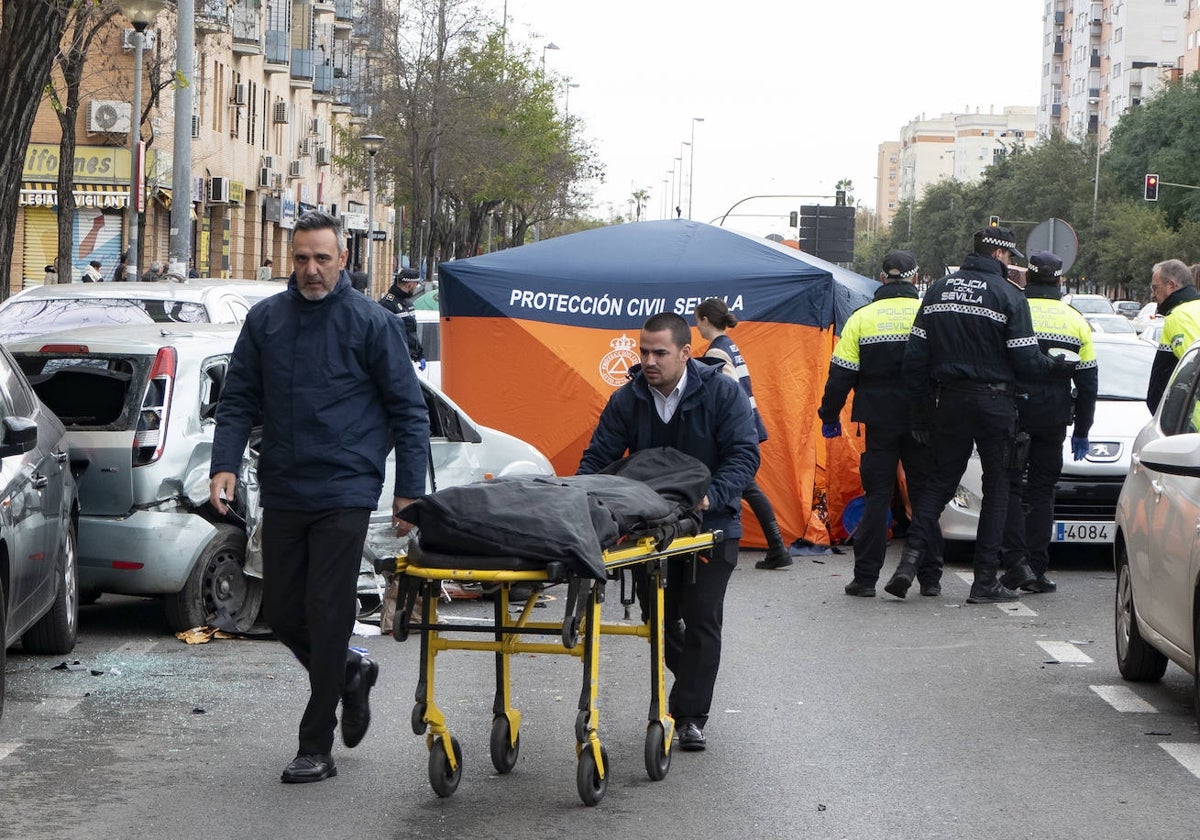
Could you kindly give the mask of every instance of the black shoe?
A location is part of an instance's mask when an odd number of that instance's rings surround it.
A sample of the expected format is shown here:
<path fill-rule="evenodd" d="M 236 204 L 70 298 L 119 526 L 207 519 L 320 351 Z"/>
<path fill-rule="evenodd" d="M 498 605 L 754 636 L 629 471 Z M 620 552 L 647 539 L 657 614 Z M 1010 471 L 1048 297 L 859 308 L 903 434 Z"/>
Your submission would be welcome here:
<path fill-rule="evenodd" d="M 1021 590 L 1031 593 L 1052 593 L 1057 591 L 1057 584 L 1043 573 L 1036 576 L 1033 581 L 1020 586 Z"/>
<path fill-rule="evenodd" d="M 1037 578 L 1031 567 L 1026 562 L 1022 562 L 1006 571 L 999 579 L 1000 584 L 1007 589 L 1015 590 L 1019 588 L 1024 588 L 1035 582 Z"/>
<path fill-rule="evenodd" d="M 337 775 L 337 769 L 330 755 L 298 754 L 282 773 L 281 778 L 282 783 L 306 783 L 320 781 Z"/>
<path fill-rule="evenodd" d="M 369 693 L 377 679 L 379 668 L 377 663 L 363 655 L 356 674 L 348 680 L 342 695 L 342 707 L 341 729 L 343 742 L 348 747 L 353 748 L 359 744 L 367 732 L 371 717 L 369 702 Z"/>
<path fill-rule="evenodd" d="M 702 751 L 706 749 L 706 739 L 702 729 L 694 723 L 689 722 L 679 731 L 679 748 L 685 751 Z"/>
<path fill-rule="evenodd" d="M 853 580 L 847 583 L 844 590 L 847 595 L 866 598 L 875 597 L 876 593 L 874 586 L 861 583 L 857 580 Z"/>
<path fill-rule="evenodd" d="M 941 595 L 941 588 L 940 583 L 922 583 L 920 586 L 920 595 L 928 597 L 936 597 Z"/>
<path fill-rule="evenodd" d="M 1002 603 L 1018 601 L 1020 597 L 1018 593 L 1005 587 L 996 580 L 989 584 L 973 583 L 966 603 L 973 604 Z"/>
<path fill-rule="evenodd" d="M 898 598 L 904 599 L 908 590 L 912 585 L 916 570 L 914 564 L 902 561 L 884 588 L 886 592 Z"/>
<path fill-rule="evenodd" d="M 778 569 L 787 567 L 793 565 L 793 560 L 789 553 L 776 553 L 768 552 L 763 558 L 755 563 L 755 568 L 760 569 Z"/>

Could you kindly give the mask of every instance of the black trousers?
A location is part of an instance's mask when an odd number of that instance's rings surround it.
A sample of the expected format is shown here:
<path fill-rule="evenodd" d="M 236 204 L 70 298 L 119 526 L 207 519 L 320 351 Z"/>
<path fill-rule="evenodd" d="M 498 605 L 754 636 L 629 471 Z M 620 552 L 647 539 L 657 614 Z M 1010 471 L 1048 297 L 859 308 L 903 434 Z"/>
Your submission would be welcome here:
<path fill-rule="evenodd" d="M 743 497 L 763 530 L 769 549 L 786 552 L 786 547 L 778 533 L 778 528 L 769 527 L 770 523 L 775 523 L 776 519 L 770 500 L 757 482 L 753 481 L 743 490 Z"/>
<path fill-rule="evenodd" d="M 1010 494 L 1001 554 L 1002 568 L 1008 569 L 1027 559 L 1035 574 L 1044 574 L 1049 568 L 1049 545 L 1052 537 L 1054 492 L 1063 464 L 1063 445 L 1066 435 L 1066 426 L 1056 426 L 1021 427 L 1030 435 L 1029 453 L 1024 470 L 1013 470 L 1010 476 Z"/>
<path fill-rule="evenodd" d="M 933 460 L 930 448 L 917 442 L 906 427 L 890 427 L 873 424 L 865 427 L 866 447 L 860 459 L 860 476 L 865 495 L 863 515 L 854 534 L 854 579 L 864 584 L 875 585 L 884 563 L 887 544 L 887 518 L 896 486 L 897 464 L 903 464 L 914 511 L 919 494 L 928 483 Z M 941 554 L 940 531 L 934 552 Z"/>
<path fill-rule="evenodd" d="M 665 661 L 674 676 L 674 683 L 670 692 L 668 705 L 677 729 L 692 721 L 702 728 L 707 722 L 720 661 L 723 620 L 723 603 L 727 586 L 737 562 L 739 540 L 726 538 L 709 552 L 700 552 L 694 561 L 691 556 L 669 558 L 663 620 L 666 628 Z"/>
<path fill-rule="evenodd" d="M 934 455 L 934 463 L 927 489 L 921 493 L 916 503 L 906 546 L 921 552 L 918 577 L 922 583 L 937 582 L 941 576 L 941 560 L 935 555 L 940 537 L 939 518 L 941 513 L 956 491 L 974 447 L 978 450 L 982 467 L 982 500 L 974 553 L 976 579 L 984 583 L 994 579 L 1000 562 L 1000 551 L 1007 509 L 1010 470 L 1006 468 L 1005 460 L 1016 430 L 1016 411 L 1012 396 L 997 392 L 973 392 L 944 389 L 939 394 L 931 428 L 931 445 Z"/>
<path fill-rule="evenodd" d="M 263 513 L 264 616 L 270 627 L 309 672 L 310 697 L 299 726 L 299 753 L 327 755 L 331 752 L 337 720 L 336 712 L 346 681 L 348 665 L 357 665 L 359 654 L 347 650 L 356 615 L 356 591 L 363 547 L 371 511 L 366 509 L 336 509 L 319 512 L 267 510 Z"/>

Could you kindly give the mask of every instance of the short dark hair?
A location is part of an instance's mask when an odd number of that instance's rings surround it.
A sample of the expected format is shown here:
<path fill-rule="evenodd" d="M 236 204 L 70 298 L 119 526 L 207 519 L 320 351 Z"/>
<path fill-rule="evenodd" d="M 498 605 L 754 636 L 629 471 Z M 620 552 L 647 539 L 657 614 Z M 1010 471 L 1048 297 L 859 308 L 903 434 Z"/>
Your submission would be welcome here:
<path fill-rule="evenodd" d="M 719 329 L 726 330 L 738 325 L 738 319 L 730 311 L 727 305 L 723 300 L 716 298 L 709 298 L 698 304 L 693 314 L 698 317 L 703 317 Z"/>
<path fill-rule="evenodd" d="M 326 229 L 332 230 L 336 238 L 340 243 L 342 239 L 342 227 L 340 222 L 336 217 L 322 211 L 312 210 L 304 213 L 296 219 L 294 231 L 312 231 Z"/>
<path fill-rule="evenodd" d="M 656 332 L 669 331 L 673 342 L 678 349 L 690 344 L 691 340 L 691 330 L 686 320 L 678 314 L 665 312 L 654 315 L 645 321 L 642 327 L 642 331 L 649 332 Z"/>

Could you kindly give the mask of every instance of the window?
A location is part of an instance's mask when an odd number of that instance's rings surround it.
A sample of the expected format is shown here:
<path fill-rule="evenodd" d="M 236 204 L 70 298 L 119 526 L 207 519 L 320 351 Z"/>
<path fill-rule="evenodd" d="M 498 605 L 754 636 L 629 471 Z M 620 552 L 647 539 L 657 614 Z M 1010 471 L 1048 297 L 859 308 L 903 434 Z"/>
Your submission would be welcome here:
<path fill-rule="evenodd" d="M 1161 430 L 1166 435 L 1173 435 L 1183 433 L 1192 433 L 1200 431 L 1200 408 L 1195 391 L 1195 382 L 1197 373 L 1200 369 L 1200 351 L 1193 350 L 1185 355 L 1177 367 L 1169 382 L 1163 400 L 1162 410 L 1159 420 Z"/>

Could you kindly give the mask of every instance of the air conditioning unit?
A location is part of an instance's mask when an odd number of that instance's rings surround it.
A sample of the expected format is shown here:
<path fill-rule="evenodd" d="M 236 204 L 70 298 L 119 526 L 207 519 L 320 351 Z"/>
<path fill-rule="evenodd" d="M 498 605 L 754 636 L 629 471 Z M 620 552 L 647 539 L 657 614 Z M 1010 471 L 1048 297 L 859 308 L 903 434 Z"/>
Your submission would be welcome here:
<path fill-rule="evenodd" d="M 303 162 L 299 160 L 289 162 L 288 173 L 288 178 L 298 178 L 302 177 L 303 171 Z"/>
<path fill-rule="evenodd" d="M 245 106 L 248 101 L 247 85 L 244 83 L 239 83 L 234 86 L 234 91 L 231 100 L 231 104 L 235 106 Z"/>
<path fill-rule="evenodd" d="M 209 187 L 207 201 L 212 204 L 229 204 L 230 180 L 225 177 L 218 177 L 214 176 L 209 179 Z"/>
<path fill-rule="evenodd" d="M 122 49 L 125 51 L 132 51 L 136 49 L 134 41 L 135 29 L 125 29 L 122 35 Z M 153 50 L 156 45 L 156 30 L 146 29 L 143 33 L 143 50 Z"/>
<path fill-rule="evenodd" d="M 271 170 L 277 170 L 276 158 L 272 155 L 263 155 L 261 165 L 264 169 Z"/>
<path fill-rule="evenodd" d="M 306 137 L 299 142 L 299 156 L 311 156 L 313 144 L 310 138 Z"/>
<path fill-rule="evenodd" d="M 264 167 L 260 169 L 258 181 L 258 186 L 261 188 L 269 188 L 273 185 L 274 179 L 274 173 L 272 169 L 268 167 Z"/>
<path fill-rule="evenodd" d="M 273 117 L 274 124 L 285 124 L 289 123 L 288 106 L 287 102 L 278 102 L 274 104 Z"/>
<path fill-rule="evenodd" d="M 192 139 L 198 139 L 201 135 L 201 119 L 199 114 L 193 114 L 191 117 L 191 135 Z"/>
<path fill-rule="evenodd" d="M 131 113 L 132 109 L 130 103 L 116 100 L 93 100 L 88 103 L 87 122 L 87 129 L 89 133 L 112 133 L 129 134 L 131 127 Z"/>
<path fill-rule="evenodd" d="M 331 165 L 332 157 L 330 149 L 324 145 L 319 145 L 316 150 L 316 164 L 319 166 L 327 166 Z"/>

